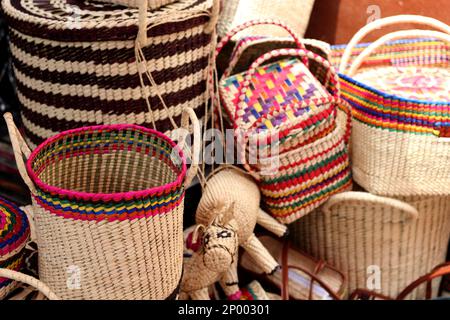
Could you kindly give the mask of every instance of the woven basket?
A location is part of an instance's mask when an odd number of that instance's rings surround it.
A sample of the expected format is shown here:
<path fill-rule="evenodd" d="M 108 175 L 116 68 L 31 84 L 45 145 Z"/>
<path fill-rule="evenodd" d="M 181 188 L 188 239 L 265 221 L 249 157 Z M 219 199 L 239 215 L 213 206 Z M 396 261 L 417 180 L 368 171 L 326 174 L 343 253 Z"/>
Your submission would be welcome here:
<path fill-rule="evenodd" d="M 4 0 L 2 4 L 10 29 L 10 44 L 26 138 L 32 148 L 59 132 L 80 127 L 102 124 L 133 123 L 166 132 L 176 126 L 184 106 L 192 108 L 202 118 L 208 97 L 207 86 L 208 69 L 213 46 L 212 34 L 216 22 L 217 8 L 213 6 L 218 0 L 181 0 L 155 11 L 141 12 L 137 9 L 86 1 L 14 0 Z"/>
<path fill-rule="evenodd" d="M 396 200 L 363 192 L 348 192 L 333 196 L 323 207 L 290 226 L 292 239 L 298 247 L 318 258 L 323 259 L 343 272 L 348 280 L 348 293 L 358 288 L 370 289 L 387 296 L 395 297 L 409 284 L 445 260 L 447 247 L 450 235 L 450 199 L 443 197 L 409 197 Z M 367 286 L 373 283 L 373 277 L 378 267 L 381 275 L 381 288 Z M 425 297 L 425 288 L 421 287 L 409 297 L 413 299 L 421 299 Z M 434 296 L 436 295 L 438 283 L 434 283 Z"/>
<path fill-rule="evenodd" d="M 276 19 L 281 18 L 293 27 L 294 31 L 302 37 L 305 33 L 314 4 L 314 0 L 232 0 L 222 0 L 222 9 L 218 24 L 218 33 L 220 37 L 224 36 L 231 30 L 237 26 L 245 23 L 250 20 L 261 19 Z M 276 37 L 283 36 L 278 30 L 267 26 L 262 27 L 258 26 L 245 32 L 245 36 L 251 36 L 264 34 Z"/>
<path fill-rule="evenodd" d="M 263 20 L 249 22 L 233 30 L 217 45 L 216 56 L 234 35 L 250 26 L 268 24 L 283 28 L 290 33 L 299 49 L 284 49 L 274 50 L 264 54 L 253 62 L 247 72 L 230 76 L 227 70 L 223 75 L 219 85 L 220 101 L 225 113 L 235 132 L 238 159 L 259 183 L 263 198 L 263 207 L 279 221 L 288 224 L 305 215 L 327 200 L 333 194 L 350 188 L 351 184 L 348 156 L 347 140 L 350 128 L 349 123 L 350 117 L 344 116 L 338 118 L 338 108 L 341 104 L 339 93 L 339 79 L 329 62 L 313 52 L 307 51 L 292 30 L 281 22 Z M 327 78 L 323 85 L 314 77 L 305 64 L 314 61 L 327 69 Z M 278 61 L 267 65 L 262 64 L 274 59 Z M 217 110 L 220 103 L 214 98 Z M 281 60 L 285 56 L 295 57 Z M 267 157 L 261 157 L 265 152 Z"/>
<path fill-rule="evenodd" d="M 117 4 L 125 6 L 134 8 L 138 8 L 143 5 L 146 6 L 145 10 L 155 10 L 167 5 L 179 1 L 177 0 L 96 0 L 101 2 Z"/>
<path fill-rule="evenodd" d="M 30 234 L 30 228 L 26 214 L 18 207 L 14 204 L 0 197 L 0 268 L 18 271 L 22 268 L 24 260 L 24 249 L 29 238 Z M 0 300 L 6 297 L 18 284 L 14 281 L 0 277 Z"/>
<path fill-rule="evenodd" d="M 180 148 L 166 136 L 154 130 L 134 125 L 110 125 L 87 127 L 65 131 L 47 140 L 31 153 L 15 127 L 10 114 L 5 116 L 21 174 L 31 191 L 39 256 L 39 277 L 55 294 L 64 299 L 171 299 L 176 297 L 182 272 L 183 246 L 182 221 L 185 189 L 192 179 L 198 166 L 198 157 L 194 157 L 193 164 L 187 172 L 185 158 Z M 199 154 L 200 126 L 193 110 L 186 108 L 182 115 L 182 126 L 187 129 L 191 118 L 194 130 L 194 156 Z M 23 156 L 28 159 L 25 167 Z"/>
<path fill-rule="evenodd" d="M 448 80 L 450 76 L 449 60 L 450 26 L 433 19 L 417 16 L 397 16 L 379 20 L 370 24 L 359 31 L 342 53 L 342 47 L 338 47 L 333 55 L 335 63 L 340 64 L 340 70 L 343 74 L 341 83 L 343 96 L 353 106 L 352 163 L 354 179 L 367 190 L 375 194 L 395 196 L 422 195 L 450 195 L 450 167 L 442 164 L 448 163 L 450 156 L 450 86 Z M 386 35 L 370 45 L 355 47 L 358 42 L 370 31 L 386 25 L 404 22 L 416 22 L 432 26 L 445 32 L 414 30 L 396 32 Z M 353 57 L 352 64 L 348 62 Z"/>

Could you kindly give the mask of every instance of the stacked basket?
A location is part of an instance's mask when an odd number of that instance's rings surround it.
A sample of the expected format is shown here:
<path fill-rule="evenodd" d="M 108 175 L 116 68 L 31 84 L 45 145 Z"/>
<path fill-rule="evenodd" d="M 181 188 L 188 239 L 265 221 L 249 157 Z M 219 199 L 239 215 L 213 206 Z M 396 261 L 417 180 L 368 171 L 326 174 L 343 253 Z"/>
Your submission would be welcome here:
<path fill-rule="evenodd" d="M 345 272 L 349 280 L 349 291 L 359 288 L 372 290 L 395 297 L 411 282 L 430 271 L 433 267 L 445 261 L 450 232 L 450 169 L 448 165 L 450 157 L 450 113 L 449 60 L 450 26 L 431 18 L 405 15 L 380 19 L 362 28 L 347 45 L 333 48 L 332 57 L 334 64 L 340 66 L 342 94 L 352 107 L 353 122 L 351 140 L 353 179 L 369 192 L 349 192 L 334 196 L 321 208 L 292 227 L 296 244 L 308 252 L 333 264 Z M 411 30 L 391 33 L 370 44 L 357 45 L 359 41 L 370 31 L 392 24 L 407 22 L 418 23 L 436 28 L 441 31 Z M 424 298 L 426 294 L 424 288 L 418 288 L 410 298 Z M 433 296 L 437 294 L 438 283 L 434 283 Z"/>
<path fill-rule="evenodd" d="M 203 115 L 208 96 L 207 85 L 208 70 L 214 40 L 212 34 L 217 17 L 218 0 L 180 0 L 149 12 L 106 3 L 101 5 L 89 1 L 5 0 L 2 5 L 10 30 L 10 44 L 19 97 L 22 106 L 21 113 L 27 140 L 33 148 L 46 139 L 62 131 L 79 127 L 103 124 L 130 123 L 151 127 L 162 132 L 170 131 L 178 122 L 184 106 L 197 110 L 199 117 Z"/>

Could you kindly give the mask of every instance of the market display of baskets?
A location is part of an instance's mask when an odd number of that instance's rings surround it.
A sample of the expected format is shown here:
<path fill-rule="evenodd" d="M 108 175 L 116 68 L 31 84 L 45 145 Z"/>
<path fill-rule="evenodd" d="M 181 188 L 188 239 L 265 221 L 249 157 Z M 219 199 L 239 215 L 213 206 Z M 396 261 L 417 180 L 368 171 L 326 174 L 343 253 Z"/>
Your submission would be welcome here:
<path fill-rule="evenodd" d="M 450 77 L 448 46 L 450 42 L 450 26 L 434 19 L 417 16 L 397 16 L 378 20 L 362 28 L 344 49 L 339 46 L 337 54 L 333 54 L 335 63 L 340 65 L 342 93 L 344 98 L 351 104 L 353 112 L 352 149 L 352 168 L 355 181 L 367 190 L 376 194 L 396 196 L 421 195 L 450 195 L 450 167 L 442 164 L 447 163 L 450 156 L 450 88 L 448 81 Z M 395 32 L 382 37 L 372 44 L 355 49 L 355 45 L 370 31 L 386 26 L 407 22 L 419 23 L 441 31 L 413 30 Z"/>
<path fill-rule="evenodd" d="M 183 229 L 182 225 L 184 194 L 197 170 L 198 158 L 194 157 L 193 165 L 187 170 L 183 149 L 162 133 L 135 125 L 107 125 L 81 128 L 65 131 L 47 140 L 31 153 L 14 124 L 10 113 L 5 116 L 22 177 L 30 189 L 33 199 L 33 212 L 39 250 L 39 279 L 62 299 L 172 299 L 176 297 L 182 273 L 183 245 Z M 194 129 L 194 155 L 199 153 L 199 123 L 192 109 L 186 108 L 182 115 L 182 127 L 188 129 L 190 118 Z M 27 159 L 26 165 L 22 157 Z"/>
<path fill-rule="evenodd" d="M 23 265 L 23 258 L 24 249 L 30 236 L 30 226 L 26 214 L 17 206 L 6 199 L 0 198 L 0 268 L 12 271 L 20 271 Z M 17 283 L 9 279 L 3 278 L 0 273 L 0 300 L 5 297 L 16 287 Z"/>
<path fill-rule="evenodd" d="M 47 1 L 4 0 L 2 4 L 9 30 L 11 51 L 26 138 L 32 148 L 59 132 L 80 127 L 105 124 L 131 123 L 153 128 L 165 133 L 173 129 L 179 121 L 183 108 L 188 107 L 195 109 L 199 117 L 203 117 L 208 96 L 207 81 L 211 53 L 214 48 L 212 34 L 217 17 L 218 0 L 180 0 L 159 9 L 141 13 L 138 9 L 86 1 Z"/>

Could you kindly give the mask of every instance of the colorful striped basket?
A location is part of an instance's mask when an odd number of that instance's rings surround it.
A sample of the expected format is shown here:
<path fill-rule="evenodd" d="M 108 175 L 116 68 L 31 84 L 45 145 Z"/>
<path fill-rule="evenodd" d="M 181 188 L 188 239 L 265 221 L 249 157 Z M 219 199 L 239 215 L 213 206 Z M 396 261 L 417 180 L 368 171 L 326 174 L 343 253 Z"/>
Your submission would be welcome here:
<path fill-rule="evenodd" d="M 14 204 L 0 197 L 0 268 L 16 271 L 18 271 L 23 267 L 24 249 L 30 236 L 30 228 L 26 214 L 18 207 Z M 0 300 L 4 298 L 17 286 L 16 282 L 9 279 L 2 278 L 0 274 Z"/>
<path fill-rule="evenodd" d="M 350 128 L 348 116 L 338 111 L 338 106 L 342 106 L 343 110 L 348 110 L 339 97 L 339 78 L 330 63 L 315 53 L 306 50 L 293 31 L 282 23 L 269 20 L 249 22 L 231 31 L 218 45 L 217 56 L 225 44 L 236 34 L 249 26 L 269 24 L 283 28 L 290 33 L 299 49 L 284 49 L 274 50 L 261 56 L 252 64 L 247 72 L 231 75 L 226 72 L 219 84 L 220 101 L 215 97 L 216 109 L 223 109 L 235 132 L 238 160 L 253 176 L 259 183 L 263 198 L 263 207 L 282 223 L 288 224 L 305 215 L 324 202 L 333 194 L 350 188 L 352 183 L 350 174 L 347 141 Z M 316 62 L 328 70 L 328 76 L 323 85 L 314 77 L 305 64 L 307 60 Z M 269 60 L 279 60 L 268 65 L 261 66 Z M 288 56 L 292 58 L 279 59 Z"/>
<path fill-rule="evenodd" d="M 11 115 L 5 114 L 20 173 L 31 191 L 39 257 L 39 278 L 58 296 L 63 299 L 171 299 L 176 297 L 182 273 L 183 245 L 183 235 L 182 224 L 185 188 L 189 185 L 198 168 L 198 157 L 194 156 L 193 163 L 188 171 L 182 148 L 162 133 L 135 125 L 109 125 L 86 127 L 65 131 L 45 141 L 31 153 L 15 127 Z M 187 107 L 182 114 L 182 127 L 188 129 L 190 117 L 194 133 L 193 155 L 198 155 L 200 142 L 200 126 L 193 110 Z M 28 159 L 25 166 L 23 157 Z"/>
<path fill-rule="evenodd" d="M 403 197 L 396 199 L 373 195 L 366 192 L 351 191 L 335 195 L 322 207 L 291 225 L 290 234 L 293 242 L 304 251 L 333 265 L 344 273 L 347 279 L 348 294 L 358 288 L 367 289 L 389 296 L 395 297 L 409 284 L 439 264 L 445 261 L 448 242 L 450 238 L 450 198 L 438 196 Z M 427 289 L 421 286 L 408 298 L 415 299 L 424 299 Z M 439 283 L 433 282 L 433 296 L 436 296 Z"/>
<path fill-rule="evenodd" d="M 215 39 L 213 35 L 218 13 L 218 0 L 182 0 L 153 11 L 146 11 L 109 4 L 99 4 L 91 1 L 5 0 L 2 5 L 9 27 L 10 43 L 26 140 L 33 149 L 46 139 L 66 130 L 93 125 L 129 123 L 150 127 L 165 133 L 175 127 L 185 106 L 197 110 L 199 117 L 203 116 L 208 97 L 207 82 L 211 54 L 214 49 Z"/>
<path fill-rule="evenodd" d="M 449 52 L 450 34 L 450 26 L 436 20 L 419 16 L 396 16 L 375 21 L 362 29 L 356 34 L 348 46 L 335 48 L 333 55 L 334 62 L 340 65 L 342 94 L 351 105 L 353 110 L 352 163 L 354 179 L 367 190 L 375 194 L 396 196 L 419 195 L 450 195 L 450 168 L 447 164 L 450 158 L 450 56 Z M 412 30 L 395 32 L 382 37 L 372 44 L 361 46 L 355 46 L 368 32 L 389 25 L 405 22 L 414 22 L 433 27 L 444 32 L 420 30 Z"/>

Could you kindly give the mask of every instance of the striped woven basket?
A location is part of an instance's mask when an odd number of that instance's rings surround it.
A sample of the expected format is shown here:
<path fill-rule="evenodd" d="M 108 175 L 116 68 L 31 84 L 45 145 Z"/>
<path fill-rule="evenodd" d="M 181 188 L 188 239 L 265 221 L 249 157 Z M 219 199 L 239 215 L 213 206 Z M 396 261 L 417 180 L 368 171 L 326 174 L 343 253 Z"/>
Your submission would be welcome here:
<path fill-rule="evenodd" d="M 24 249 L 29 238 L 30 234 L 30 228 L 26 214 L 18 207 L 14 204 L 0 197 L 0 268 L 16 271 L 18 271 L 22 268 L 24 256 Z M 9 279 L 2 278 L 0 274 L 0 300 L 4 298 L 17 286 L 16 282 Z"/>
<path fill-rule="evenodd" d="M 176 297 L 182 273 L 183 245 L 182 221 L 185 189 L 195 175 L 198 164 L 198 157 L 194 157 L 193 163 L 188 171 L 182 149 L 166 136 L 156 131 L 135 125 L 109 125 L 86 127 L 65 131 L 47 140 L 31 153 L 15 127 L 11 115 L 7 113 L 6 118 L 19 169 L 32 194 L 33 212 L 39 253 L 39 278 L 58 296 L 63 299 L 172 299 Z M 194 155 L 199 154 L 200 126 L 193 110 L 186 108 L 182 115 L 182 127 L 188 129 L 190 117 L 194 130 Z M 23 160 L 24 155 L 28 159 L 25 166 Z"/>
<path fill-rule="evenodd" d="M 339 78 L 327 60 L 316 54 L 306 50 L 293 31 L 282 23 L 268 20 L 250 22 L 234 29 L 217 45 L 216 56 L 234 35 L 250 26 L 268 24 L 283 28 L 290 33 L 299 49 L 282 49 L 270 51 L 254 61 L 247 72 L 231 75 L 225 72 L 219 85 L 220 101 L 227 117 L 231 123 L 236 135 L 238 159 L 259 183 L 263 198 L 263 207 L 282 223 L 288 224 L 308 213 L 324 202 L 333 194 L 350 188 L 352 183 L 350 175 L 347 141 L 350 128 L 350 118 L 337 110 L 342 103 L 339 97 Z M 314 61 L 327 69 L 327 78 L 322 85 L 312 74 L 305 64 Z M 279 61 L 266 65 L 262 64 L 274 59 Z M 215 104 L 219 106 L 219 100 L 214 98 Z M 279 60 L 288 55 L 292 58 Z M 342 110 L 349 110 L 344 105 Z"/>
<path fill-rule="evenodd" d="M 396 196 L 421 195 L 450 195 L 450 167 L 443 164 L 448 163 L 450 156 L 450 71 L 449 60 L 450 26 L 433 19 L 417 16 L 396 16 L 375 21 L 359 31 L 345 48 L 336 47 L 333 54 L 335 64 L 340 64 L 340 70 L 343 74 L 341 84 L 343 96 L 353 107 L 352 164 L 354 179 L 367 190 L 375 194 Z M 367 33 L 380 27 L 403 22 L 415 22 L 434 27 L 444 32 L 420 30 L 399 31 L 386 35 L 369 45 L 355 46 Z"/>
<path fill-rule="evenodd" d="M 450 237 L 450 198 L 433 196 L 407 197 L 396 199 L 372 195 L 365 192 L 346 192 L 334 196 L 323 206 L 308 216 L 291 225 L 291 236 L 294 243 L 303 250 L 318 258 L 323 259 L 343 272 L 348 280 L 348 293 L 358 288 L 368 289 L 389 296 L 395 297 L 414 280 L 427 273 L 435 266 L 445 261 L 448 241 Z M 415 299 L 424 299 L 426 291 L 424 287 L 420 287 L 408 298 Z M 439 283 L 435 282 L 432 296 L 436 296 Z"/>
<path fill-rule="evenodd" d="M 4 0 L 2 4 L 10 31 L 10 43 L 23 123 L 25 127 L 25 137 L 33 149 L 46 139 L 62 131 L 80 127 L 103 124 L 132 123 L 166 132 L 178 124 L 184 106 L 197 110 L 199 117 L 203 116 L 208 96 L 207 85 L 208 69 L 214 41 L 212 35 L 217 17 L 217 0 L 182 0 L 154 11 L 141 12 L 137 9 L 86 1 L 14 0 Z"/>

